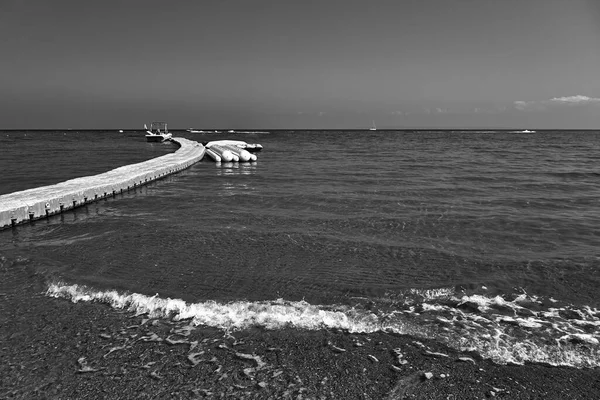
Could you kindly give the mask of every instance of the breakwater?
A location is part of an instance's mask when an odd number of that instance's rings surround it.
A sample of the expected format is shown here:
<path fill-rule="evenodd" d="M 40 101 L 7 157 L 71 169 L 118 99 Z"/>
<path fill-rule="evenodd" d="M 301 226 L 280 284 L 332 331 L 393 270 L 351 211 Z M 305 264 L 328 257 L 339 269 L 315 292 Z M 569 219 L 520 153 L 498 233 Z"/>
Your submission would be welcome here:
<path fill-rule="evenodd" d="M 120 167 L 98 175 L 77 178 L 56 184 L 17 192 L 0 196 L 0 229 L 3 229 L 58 214 L 94 201 L 128 191 L 153 181 L 182 170 L 201 160 L 204 156 L 206 150 L 202 144 L 183 138 L 173 138 L 172 140 L 180 145 L 179 149 L 173 153 L 135 164 Z"/>

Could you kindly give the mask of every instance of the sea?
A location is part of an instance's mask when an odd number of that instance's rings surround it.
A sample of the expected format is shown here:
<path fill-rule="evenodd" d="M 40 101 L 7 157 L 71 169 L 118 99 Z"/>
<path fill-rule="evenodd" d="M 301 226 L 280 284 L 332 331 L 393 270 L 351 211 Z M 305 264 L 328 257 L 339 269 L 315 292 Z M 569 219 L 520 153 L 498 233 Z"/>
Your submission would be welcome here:
<path fill-rule="evenodd" d="M 312 330 L 336 330 L 367 334 L 386 332 L 430 339 L 460 350 L 471 351 L 498 364 L 535 362 L 592 369 L 600 364 L 600 131 L 354 130 L 262 130 L 194 132 L 174 131 L 172 135 L 202 142 L 229 138 L 263 145 L 257 161 L 248 163 L 215 163 L 207 157 L 187 169 L 134 190 L 45 219 L 0 231 L 0 269 L 4 287 L 15 291 L 43 293 L 48 302 L 102 303 L 116 312 L 189 322 L 230 332 L 252 328 Z M 143 131 L 0 131 L 0 195 L 96 174 L 177 151 L 175 143 L 146 143 Z M 25 263 L 31 274 L 19 273 Z"/>

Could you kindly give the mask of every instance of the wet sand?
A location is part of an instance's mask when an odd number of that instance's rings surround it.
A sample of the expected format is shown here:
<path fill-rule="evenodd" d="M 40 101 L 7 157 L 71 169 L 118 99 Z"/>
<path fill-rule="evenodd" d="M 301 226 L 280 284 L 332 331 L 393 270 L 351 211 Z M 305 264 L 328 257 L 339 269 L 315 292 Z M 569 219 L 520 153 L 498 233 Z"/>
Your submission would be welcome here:
<path fill-rule="evenodd" d="M 293 329 L 274 331 L 259 329 L 229 332 L 209 328 L 189 326 L 189 321 L 172 321 L 148 318 L 114 310 L 103 304 L 87 303 L 74 304 L 65 300 L 48 298 L 39 290 L 32 295 L 0 285 L 0 398 L 35 399 L 233 398 L 238 399 L 471 399 L 496 398 L 519 399 L 600 399 L 600 371 L 596 369 L 579 369 L 533 364 L 521 366 L 496 364 L 472 354 L 458 352 L 434 342 L 406 336 L 381 333 L 365 335 L 336 331 L 308 331 Z"/>

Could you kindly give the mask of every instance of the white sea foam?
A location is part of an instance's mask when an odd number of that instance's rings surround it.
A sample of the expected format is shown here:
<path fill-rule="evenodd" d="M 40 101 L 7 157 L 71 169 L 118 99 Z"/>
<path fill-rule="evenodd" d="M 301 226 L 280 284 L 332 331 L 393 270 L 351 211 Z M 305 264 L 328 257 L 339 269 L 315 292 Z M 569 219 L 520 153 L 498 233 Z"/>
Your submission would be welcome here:
<path fill-rule="evenodd" d="M 438 288 L 434 289 L 410 289 L 408 293 L 419 296 L 427 300 L 434 300 L 439 298 L 443 298 L 451 296 L 454 294 L 454 290 L 450 288 Z"/>
<path fill-rule="evenodd" d="M 565 335 L 559 338 L 558 341 L 561 342 L 571 342 L 575 341 L 584 342 L 589 343 L 587 344 L 598 345 L 599 344 L 599 340 L 594 337 L 593 335 L 589 334 L 583 334 L 573 333 L 571 334 Z"/>
<path fill-rule="evenodd" d="M 494 306 L 498 306 L 514 310 L 523 309 L 523 307 L 517 303 L 526 301 L 526 297 L 520 295 L 512 301 L 506 301 L 502 296 L 489 297 L 482 295 L 472 295 L 468 296 L 466 295 L 461 297 L 459 305 L 465 304 L 469 303 L 474 304 L 482 311 L 487 311 Z"/>
<path fill-rule="evenodd" d="M 159 318 L 188 319 L 194 324 L 227 329 L 242 329 L 255 326 L 271 329 L 281 329 L 287 327 L 314 330 L 334 328 L 345 330 L 352 333 L 368 333 L 384 331 L 434 338 L 460 350 L 475 350 L 483 356 L 499 363 L 545 362 L 554 365 L 565 365 L 579 367 L 600 367 L 600 320 L 597 309 L 556 308 L 538 312 L 527 310 L 526 305 L 540 302 L 535 297 L 522 295 L 508 301 L 501 296 L 487 297 L 482 295 L 456 296 L 445 290 L 417 293 L 425 300 L 417 305 L 405 304 L 400 309 L 372 312 L 360 307 L 329 305 L 314 305 L 304 301 L 288 301 L 284 300 L 252 302 L 242 301 L 223 303 L 212 301 L 189 303 L 182 300 L 137 294 L 120 293 L 116 291 L 100 291 L 78 285 L 54 284 L 49 285 L 47 296 L 67 299 L 73 302 L 88 301 L 103 302 L 115 308 Z M 466 302 L 477 307 L 461 308 Z M 506 315 L 508 310 L 513 310 L 515 315 Z"/>
<path fill-rule="evenodd" d="M 338 328 L 352 332 L 368 333 L 383 329 L 378 318 L 373 314 L 355 311 L 351 309 L 327 310 L 303 301 L 295 302 L 280 300 L 272 302 L 250 302 L 240 301 L 228 303 L 221 303 L 210 301 L 189 304 L 180 299 L 162 298 L 157 295 L 151 297 L 139 294 L 121 294 L 115 291 L 97 291 L 78 285 L 51 284 L 46 292 L 48 296 L 68 299 L 76 303 L 80 301 L 95 301 L 105 303 L 117 309 L 124 309 L 139 315 L 144 314 L 154 318 L 159 317 L 171 318 L 175 320 L 190 319 L 195 325 L 203 325 L 225 329 L 241 329 L 253 326 L 260 326 L 269 329 L 277 329 L 285 327 L 292 327 L 308 329 Z"/>

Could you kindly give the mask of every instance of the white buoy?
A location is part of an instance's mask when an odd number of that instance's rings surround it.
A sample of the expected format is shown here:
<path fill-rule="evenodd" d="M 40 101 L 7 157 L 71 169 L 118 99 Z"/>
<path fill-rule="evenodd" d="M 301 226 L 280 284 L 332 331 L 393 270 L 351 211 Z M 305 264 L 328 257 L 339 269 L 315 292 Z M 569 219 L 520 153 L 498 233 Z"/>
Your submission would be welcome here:
<path fill-rule="evenodd" d="M 234 145 L 223 145 L 224 148 L 232 152 L 233 154 L 238 156 L 240 161 L 245 162 L 247 162 L 251 160 L 251 154 L 247 151 Z"/>
<path fill-rule="evenodd" d="M 235 155 L 229 150 L 221 146 L 212 144 L 209 148 L 207 144 L 207 149 L 211 150 L 216 153 L 220 157 L 222 161 L 227 162 L 235 161 L 239 161 L 239 157 Z"/>
<path fill-rule="evenodd" d="M 221 158 L 217 153 L 210 149 L 206 149 L 206 154 L 210 156 L 215 162 L 221 162 Z"/>

